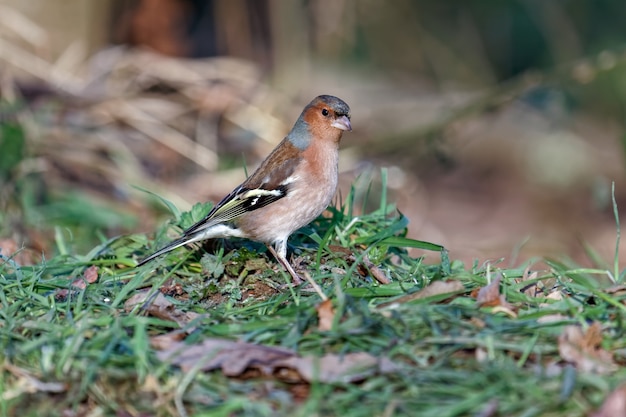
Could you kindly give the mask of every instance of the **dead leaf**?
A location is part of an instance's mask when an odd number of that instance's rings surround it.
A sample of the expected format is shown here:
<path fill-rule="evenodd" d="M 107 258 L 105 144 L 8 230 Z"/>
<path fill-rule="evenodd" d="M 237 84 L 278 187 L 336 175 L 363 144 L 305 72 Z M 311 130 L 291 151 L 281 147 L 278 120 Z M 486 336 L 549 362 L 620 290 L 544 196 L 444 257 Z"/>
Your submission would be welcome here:
<path fill-rule="evenodd" d="M 376 265 L 372 263 L 366 255 L 363 259 L 363 261 L 369 270 L 372 277 L 382 284 L 390 284 L 391 280 L 383 270 Z"/>
<path fill-rule="evenodd" d="M 617 367 L 613 360 L 613 355 L 600 347 L 602 339 L 601 330 L 601 326 L 598 322 L 594 322 L 584 333 L 580 326 L 570 325 L 565 327 L 558 340 L 559 353 L 562 359 L 573 364 L 581 371 L 602 374 L 606 374 L 615 371 Z"/>
<path fill-rule="evenodd" d="M 188 299 L 188 296 L 183 287 L 180 283 L 176 282 L 170 278 L 162 285 L 159 289 L 161 293 L 168 296 L 177 297 L 178 300 L 182 296 L 186 296 L 182 298 Z"/>
<path fill-rule="evenodd" d="M 94 265 L 93 265 L 88 268 L 84 271 L 83 277 L 87 283 L 92 284 L 90 283 L 95 283 L 98 279 L 98 267 Z"/>
<path fill-rule="evenodd" d="M 376 373 L 391 373 L 400 369 L 386 357 L 379 358 L 366 353 L 350 353 L 342 355 L 330 354 L 319 357 L 308 356 L 303 357 L 288 349 L 220 339 L 205 339 L 201 344 L 189 345 L 182 342 L 175 342 L 167 349 L 156 353 L 158 358 L 178 366 L 184 371 L 197 367 L 203 371 L 221 370 L 225 376 L 238 377 L 249 371 L 254 371 L 264 376 L 271 376 L 291 382 L 308 382 L 317 381 L 329 383 L 334 382 L 351 382 L 360 381 Z"/>
<path fill-rule="evenodd" d="M 600 409 L 595 413 L 590 416 L 592 417 L 621 417 L 626 416 L 626 384 L 622 384 L 609 394 L 604 401 Z"/>
<path fill-rule="evenodd" d="M 330 299 L 326 299 L 319 304 L 316 307 L 318 315 L 318 319 L 319 323 L 318 326 L 318 330 L 323 331 L 328 331 L 332 329 L 333 319 L 334 321 L 335 312 Z"/>
<path fill-rule="evenodd" d="M 588 328 L 583 341 L 583 346 L 582 344 L 583 349 L 590 350 L 600 347 L 602 340 L 602 331 L 601 326 L 599 322 L 595 322 Z"/>
<path fill-rule="evenodd" d="M 88 284 L 95 283 L 98 279 L 98 266 L 92 265 L 83 272 L 83 276 L 74 280 L 71 285 L 73 287 L 81 290 L 86 288 Z"/>
<path fill-rule="evenodd" d="M 367 255 L 363 255 L 361 262 L 357 266 L 357 271 L 361 276 L 366 277 L 368 274 L 382 284 L 387 284 L 391 283 L 391 280 L 383 270 L 370 261 Z M 355 262 L 357 258 L 353 253 L 347 259 L 350 261 Z"/>
<path fill-rule="evenodd" d="M 435 281 L 430 284 L 418 292 L 403 296 L 400 297 L 390 302 L 387 302 L 379 305 L 378 308 L 382 308 L 397 304 L 401 304 L 424 298 L 447 294 L 454 295 L 459 292 L 464 290 L 464 286 L 460 281 L 452 280 L 446 281 Z"/>
<path fill-rule="evenodd" d="M 498 274 L 492 281 L 491 283 L 484 287 L 480 288 L 478 292 L 476 297 L 476 301 L 479 306 L 484 306 L 488 307 L 499 306 L 506 302 L 500 293 L 500 284 L 502 276 L 501 274 Z"/>
<path fill-rule="evenodd" d="M 332 245 L 328 245 L 328 249 L 335 254 L 338 253 L 348 256 L 354 256 L 351 250 L 342 246 L 338 245 L 334 245 L 330 244 Z"/>
<path fill-rule="evenodd" d="M 200 370 L 208 371 L 220 368 L 226 376 L 238 376 L 254 363 L 259 367 L 282 358 L 290 357 L 294 353 L 289 349 L 261 346 L 224 339 L 209 338 L 198 344 L 190 345 L 181 342 L 173 343 L 166 349 L 157 353 L 157 357 L 163 361 L 169 361 L 173 364 L 178 366 L 184 371 L 188 371 L 200 362 L 202 363 Z"/>
<path fill-rule="evenodd" d="M 189 322 L 196 319 L 202 315 L 194 312 L 184 312 L 176 308 L 174 304 L 170 301 L 160 292 L 155 293 L 148 299 L 150 288 L 139 292 L 128 299 L 124 305 L 126 312 L 130 312 L 138 305 L 142 305 L 141 308 L 151 315 L 162 319 L 176 322 L 181 328 L 185 328 Z M 186 332 L 192 332 L 195 328 L 187 328 Z"/>
<path fill-rule="evenodd" d="M 562 293 L 560 288 L 556 287 L 553 287 L 549 294 L 545 297 L 548 299 L 556 301 L 559 301 L 563 299 L 563 293 Z M 549 306 L 549 304 L 541 304 L 544 305 Z"/>
<path fill-rule="evenodd" d="M 476 295 L 476 302 L 481 307 L 494 307 L 494 312 L 503 312 L 513 317 L 517 317 L 512 305 L 506 301 L 505 295 L 500 293 L 500 285 L 502 278 L 502 274 L 497 274 L 490 284 L 479 289 Z"/>
<path fill-rule="evenodd" d="M 569 320 L 569 317 L 561 314 L 549 314 L 538 318 L 537 321 L 541 323 L 555 322 Z M 550 300 L 559 301 L 563 299 L 563 294 L 558 286 L 553 287 L 545 298 Z M 552 304 L 548 303 L 541 303 L 539 307 L 544 307 L 550 309 Z"/>
<path fill-rule="evenodd" d="M 150 342 L 151 346 L 158 350 L 165 350 L 170 349 L 173 345 L 175 343 L 183 341 L 186 336 L 187 336 L 187 332 L 180 330 L 176 330 L 163 334 L 154 336 L 150 338 Z"/>
<path fill-rule="evenodd" d="M 307 382 L 317 381 L 330 383 L 331 382 L 352 382 L 361 381 L 376 373 L 390 373 L 398 370 L 398 367 L 386 358 L 378 358 L 364 352 L 359 352 L 342 355 L 330 354 L 320 357 L 307 356 L 307 357 L 294 356 L 277 362 L 278 367 L 288 367 L 292 366 L 302 377 Z"/>
<path fill-rule="evenodd" d="M 57 301 L 65 300 L 68 296 L 68 295 L 77 293 L 76 289 L 77 290 L 82 290 L 86 289 L 89 284 L 95 283 L 98 279 L 98 266 L 93 265 L 83 271 L 83 276 L 78 278 L 74 279 L 70 285 L 71 290 L 67 289 L 59 289 L 55 291 L 54 296 Z"/>
<path fill-rule="evenodd" d="M 66 299 L 69 294 L 69 290 L 67 289 L 59 289 L 54 293 L 54 297 L 56 301 L 61 301 Z"/>

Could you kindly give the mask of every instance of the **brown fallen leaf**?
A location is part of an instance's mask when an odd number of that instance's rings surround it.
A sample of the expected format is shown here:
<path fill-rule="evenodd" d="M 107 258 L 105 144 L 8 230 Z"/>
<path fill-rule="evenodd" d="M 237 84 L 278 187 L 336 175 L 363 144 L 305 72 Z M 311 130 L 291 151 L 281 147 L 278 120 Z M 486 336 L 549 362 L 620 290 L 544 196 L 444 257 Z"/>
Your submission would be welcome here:
<path fill-rule="evenodd" d="M 617 369 L 611 353 L 601 348 L 602 335 L 601 334 L 601 326 L 598 322 L 594 322 L 584 333 L 580 326 L 572 325 L 566 326 L 563 331 L 558 340 L 559 353 L 562 359 L 575 365 L 578 370 L 585 372 L 591 372 L 601 374 L 611 373 Z"/>
<path fill-rule="evenodd" d="M 503 297 L 500 293 L 500 286 L 502 275 L 498 274 L 487 286 L 480 288 L 476 296 L 476 301 L 479 306 L 484 306 L 488 307 L 493 306 L 497 306 L 501 305 L 506 302 Z"/>
<path fill-rule="evenodd" d="M 363 255 L 361 262 L 357 266 L 357 271 L 361 276 L 365 277 L 369 275 L 380 283 L 383 284 L 387 284 L 391 283 L 391 280 L 383 270 L 370 261 L 368 255 Z M 357 258 L 353 253 L 347 259 L 352 262 L 356 262 Z"/>
<path fill-rule="evenodd" d="M 87 268 L 83 274 L 83 277 L 87 283 L 95 283 L 98 279 L 98 267 L 95 265 L 93 265 L 88 268 Z"/>
<path fill-rule="evenodd" d="M 98 278 L 98 266 L 92 265 L 83 272 L 83 276 L 78 278 L 74 279 L 70 285 L 71 290 L 69 289 L 59 289 L 55 291 L 54 295 L 56 300 L 60 301 L 66 299 L 68 295 L 73 294 L 77 292 L 77 290 L 82 290 L 86 289 L 88 285 L 97 282 Z"/>
<path fill-rule="evenodd" d="M 160 292 L 155 293 L 149 299 L 148 296 L 150 289 L 145 289 L 137 293 L 131 297 L 125 302 L 124 307 L 126 312 L 130 312 L 138 305 L 150 315 L 166 320 L 176 322 L 181 328 L 185 328 L 189 322 L 201 316 L 200 314 L 193 312 L 184 312 L 176 308 L 174 304 L 170 301 Z M 192 332 L 195 328 L 188 328 L 186 332 Z"/>
<path fill-rule="evenodd" d="M 168 349 L 175 343 L 183 341 L 187 335 L 187 332 L 180 330 L 176 330 L 163 334 L 154 336 L 150 338 L 150 342 L 151 346 L 158 350 L 164 350 Z"/>
<path fill-rule="evenodd" d="M 83 272 L 83 276 L 76 279 L 72 282 L 71 286 L 78 289 L 85 289 L 89 283 L 90 284 L 95 283 L 98 279 L 98 266 L 92 265 Z"/>
<path fill-rule="evenodd" d="M 512 305 L 506 301 L 505 295 L 500 293 L 500 284 L 502 279 L 502 275 L 498 273 L 491 283 L 486 286 L 479 289 L 476 295 L 476 302 L 481 307 L 494 307 L 494 311 L 500 311 L 515 317 L 516 314 Z"/>
<path fill-rule="evenodd" d="M 394 305 L 401 304 L 420 299 L 441 295 L 448 294 L 451 296 L 455 295 L 465 289 L 463 285 L 460 281 L 452 280 L 446 281 L 434 281 L 424 288 L 414 293 L 400 297 L 392 301 L 380 304 L 377 308 L 382 308 Z"/>
<path fill-rule="evenodd" d="M 346 257 L 354 256 L 354 255 L 351 250 L 342 246 L 338 245 L 334 245 L 330 244 L 332 245 L 328 245 L 328 249 L 332 252 L 334 253 L 338 253 L 348 256 Z"/>
<path fill-rule="evenodd" d="M 66 299 L 70 292 L 68 289 L 57 289 L 54 293 L 54 297 L 56 301 L 62 301 Z"/>
<path fill-rule="evenodd" d="M 291 382 L 351 382 L 360 381 L 376 373 L 391 373 L 400 369 L 386 357 L 379 358 L 366 353 L 350 353 L 342 355 L 330 354 L 319 357 L 308 356 L 303 357 L 288 349 L 213 338 L 204 340 L 201 344 L 190 345 L 180 342 L 173 342 L 168 349 L 156 353 L 159 359 L 180 367 L 184 372 L 197 367 L 203 371 L 221 370 L 224 375 L 231 377 L 238 377 L 249 371 L 255 371 L 264 376 L 270 376 Z"/>
<path fill-rule="evenodd" d="M 592 417 L 621 417 L 626 416 L 626 384 L 622 384 L 609 394 L 604 401 L 600 409 L 595 413 L 590 416 Z"/>
<path fill-rule="evenodd" d="M 328 331 L 332 329 L 333 319 L 334 321 L 335 312 L 330 299 L 327 299 L 318 304 L 316 308 L 318 315 L 318 330 L 323 331 Z"/>
<path fill-rule="evenodd" d="M 378 358 L 362 351 L 343 355 L 329 354 L 320 357 L 308 356 L 304 357 L 298 356 L 293 356 L 287 359 L 277 361 L 276 365 L 279 369 L 282 367 L 291 367 L 298 372 L 305 381 L 310 382 L 314 381 L 327 382 L 352 382 L 363 381 L 369 376 L 376 374 L 385 374 L 398 371 L 399 367 L 386 357 Z"/>
<path fill-rule="evenodd" d="M 186 296 L 182 298 L 188 298 L 188 297 L 182 285 L 170 278 L 158 289 L 163 295 L 175 297 L 179 300 L 182 296 Z"/>
<path fill-rule="evenodd" d="M 390 284 L 391 280 L 383 270 L 376 265 L 370 261 L 368 256 L 364 254 L 362 262 L 369 271 L 371 276 L 375 279 L 382 284 Z"/>

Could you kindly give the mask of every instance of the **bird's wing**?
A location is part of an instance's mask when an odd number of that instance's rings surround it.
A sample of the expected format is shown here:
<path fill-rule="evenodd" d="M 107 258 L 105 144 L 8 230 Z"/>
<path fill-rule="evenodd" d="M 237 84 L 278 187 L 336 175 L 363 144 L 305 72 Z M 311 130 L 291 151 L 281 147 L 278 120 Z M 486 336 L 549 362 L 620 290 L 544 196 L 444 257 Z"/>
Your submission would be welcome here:
<path fill-rule="evenodd" d="M 214 207 L 212 211 L 203 219 L 183 232 L 183 236 L 188 236 L 196 233 L 201 230 L 211 227 L 217 224 L 231 222 L 245 213 L 251 211 L 264 207 L 278 200 L 286 195 L 287 191 L 287 186 L 282 186 L 270 190 L 258 188 L 254 189 L 243 188 L 240 186 L 226 197 Z"/>
<path fill-rule="evenodd" d="M 246 213 L 266 206 L 288 195 L 290 186 L 294 180 L 294 172 L 301 160 L 299 153 L 293 151 L 288 147 L 283 147 L 284 151 L 274 151 L 254 173 L 242 184 L 225 197 L 211 210 L 207 216 L 183 232 L 183 236 L 189 236 L 220 223 L 228 223 Z M 275 167 L 270 171 L 265 167 Z"/>

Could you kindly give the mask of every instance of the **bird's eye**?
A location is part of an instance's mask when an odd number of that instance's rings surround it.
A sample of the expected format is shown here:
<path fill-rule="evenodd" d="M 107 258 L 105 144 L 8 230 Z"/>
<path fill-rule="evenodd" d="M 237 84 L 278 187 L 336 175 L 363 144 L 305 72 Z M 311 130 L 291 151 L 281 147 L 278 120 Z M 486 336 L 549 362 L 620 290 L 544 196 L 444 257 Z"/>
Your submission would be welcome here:
<path fill-rule="evenodd" d="M 328 116 L 329 115 L 329 111 L 327 109 L 323 109 L 322 111 L 322 115 L 324 116 Z"/>

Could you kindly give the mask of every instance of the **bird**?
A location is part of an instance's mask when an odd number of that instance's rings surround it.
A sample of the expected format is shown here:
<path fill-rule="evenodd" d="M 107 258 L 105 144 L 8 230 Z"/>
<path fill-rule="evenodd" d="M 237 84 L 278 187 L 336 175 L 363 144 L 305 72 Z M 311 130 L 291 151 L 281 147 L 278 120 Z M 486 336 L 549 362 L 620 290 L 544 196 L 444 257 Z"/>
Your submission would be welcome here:
<path fill-rule="evenodd" d="M 287 242 L 290 235 L 316 218 L 328 207 L 336 191 L 338 179 L 338 149 L 343 132 L 352 130 L 350 108 L 343 100 L 331 95 L 320 95 L 312 100 L 303 110 L 288 134 L 264 160 L 252 175 L 214 206 L 204 218 L 182 232 L 180 237 L 140 261 L 137 268 L 164 254 L 182 246 L 209 239 L 238 237 L 264 243 L 272 254 L 290 275 L 294 284 L 301 284 L 302 280 L 287 260 Z M 311 278 L 304 276 L 315 286 Z"/>

